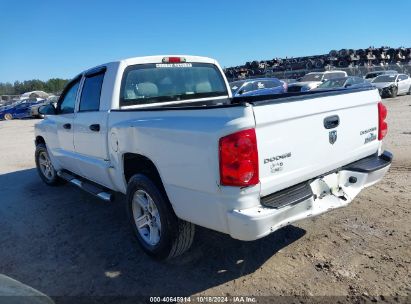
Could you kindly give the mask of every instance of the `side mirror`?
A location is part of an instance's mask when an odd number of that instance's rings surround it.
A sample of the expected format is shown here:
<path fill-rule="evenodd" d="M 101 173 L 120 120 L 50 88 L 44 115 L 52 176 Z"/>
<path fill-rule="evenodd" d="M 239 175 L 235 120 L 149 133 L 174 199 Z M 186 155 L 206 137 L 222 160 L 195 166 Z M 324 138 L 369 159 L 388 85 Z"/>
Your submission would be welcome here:
<path fill-rule="evenodd" d="M 238 93 L 238 95 L 242 95 L 244 92 L 243 88 L 242 91 L 241 89 Z"/>
<path fill-rule="evenodd" d="M 353 85 L 349 83 L 345 85 L 345 88 L 352 86 Z"/>
<path fill-rule="evenodd" d="M 40 106 L 38 110 L 39 114 L 46 115 L 55 115 L 56 113 L 56 109 L 52 104 L 48 104 L 46 105 Z"/>

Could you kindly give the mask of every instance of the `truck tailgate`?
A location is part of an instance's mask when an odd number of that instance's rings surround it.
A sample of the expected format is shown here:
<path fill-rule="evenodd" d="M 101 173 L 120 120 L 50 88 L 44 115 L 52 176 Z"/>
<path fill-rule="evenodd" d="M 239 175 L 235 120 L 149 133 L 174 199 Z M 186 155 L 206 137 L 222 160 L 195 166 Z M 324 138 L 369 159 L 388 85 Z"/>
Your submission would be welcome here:
<path fill-rule="evenodd" d="M 261 197 L 277 191 L 310 179 L 377 152 L 380 146 L 378 139 L 378 109 L 377 104 L 381 100 L 377 90 L 364 90 L 366 91 L 330 92 L 304 96 L 289 97 L 270 101 L 256 102 L 254 106 L 254 110 L 259 158 L 259 171 L 261 187 Z"/>

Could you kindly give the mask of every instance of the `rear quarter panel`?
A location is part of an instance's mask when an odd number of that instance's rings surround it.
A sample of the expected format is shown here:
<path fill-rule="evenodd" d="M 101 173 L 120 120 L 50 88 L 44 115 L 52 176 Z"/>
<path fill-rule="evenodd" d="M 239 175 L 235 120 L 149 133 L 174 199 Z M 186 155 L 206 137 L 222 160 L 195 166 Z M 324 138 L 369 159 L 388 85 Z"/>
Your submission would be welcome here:
<path fill-rule="evenodd" d="M 210 109 L 185 110 L 145 111 L 111 111 L 109 118 L 109 152 L 113 167 L 112 178 L 118 190 L 124 193 L 126 189 L 126 183 L 123 173 L 123 153 L 136 153 L 147 157 L 153 162 L 158 170 L 168 196 L 178 217 L 200 225 L 227 233 L 226 220 L 226 213 L 236 204 L 246 204 L 249 196 L 258 197 L 259 186 L 244 190 L 234 187 L 219 187 L 219 155 L 218 148 L 219 138 L 226 135 L 241 130 L 255 127 L 252 106 L 237 106 Z"/>

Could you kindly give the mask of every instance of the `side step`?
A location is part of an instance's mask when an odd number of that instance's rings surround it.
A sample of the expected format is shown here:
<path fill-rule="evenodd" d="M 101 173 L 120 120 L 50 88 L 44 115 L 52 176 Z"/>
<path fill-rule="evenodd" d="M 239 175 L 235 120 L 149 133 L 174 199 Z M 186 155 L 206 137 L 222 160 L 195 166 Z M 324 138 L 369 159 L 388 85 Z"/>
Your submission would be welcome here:
<path fill-rule="evenodd" d="M 59 177 L 73 184 L 91 194 L 92 194 L 101 199 L 108 202 L 113 202 L 114 200 L 114 194 L 107 191 L 102 187 L 92 183 L 80 177 L 78 177 L 66 171 L 58 171 L 57 174 Z"/>

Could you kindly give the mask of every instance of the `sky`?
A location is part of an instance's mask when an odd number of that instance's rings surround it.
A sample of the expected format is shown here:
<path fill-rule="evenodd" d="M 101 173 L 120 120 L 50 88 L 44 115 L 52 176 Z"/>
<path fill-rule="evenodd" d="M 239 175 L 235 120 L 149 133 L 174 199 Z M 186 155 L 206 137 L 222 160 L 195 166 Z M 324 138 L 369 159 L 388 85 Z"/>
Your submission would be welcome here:
<path fill-rule="evenodd" d="M 32 79 L 69 78 L 90 67 L 115 60 L 131 57 L 161 54 L 185 54 L 207 56 L 217 59 L 223 67 L 243 64 L 247 61 L 328 53 L 331 49 L 354 48 L 388 45 L 394 47 L 404 46 L 411 47 L 411 0 L 404 0 L 391 7 L 387 7 L 387 0 L 336 1 L 318 0 L 294 1 L 226 0 L 170 0 L 166 1 L 126 0 L 53 0 L 0 0 L 0 82 L 12 82 Z"/>

